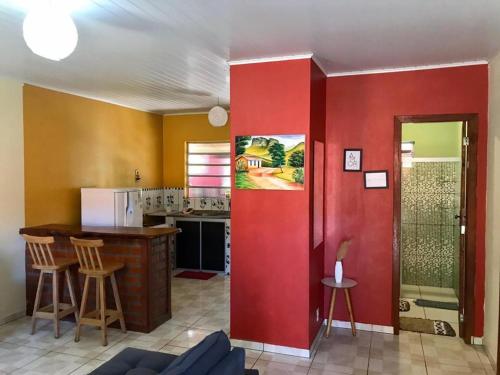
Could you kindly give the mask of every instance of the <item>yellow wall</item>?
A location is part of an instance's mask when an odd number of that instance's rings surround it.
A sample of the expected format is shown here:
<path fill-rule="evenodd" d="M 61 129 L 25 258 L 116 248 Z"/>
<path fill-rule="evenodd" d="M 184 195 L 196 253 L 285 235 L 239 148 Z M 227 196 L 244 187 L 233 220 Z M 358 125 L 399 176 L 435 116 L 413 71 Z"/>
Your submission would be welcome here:
<path fill-rule="evenodd" d="M 133 186 L 158 187 L 162 185 L 163 160 L 162 155 L 162 116 L 32 86 L 24 85 L 25 188 L 26 225 L 33 225 L 51 223 L 80 223 L 80 187 L 126 187 Z M 137 167 L 140 171 L 143 180 L 136 184 L 134 180 L 134 171 Z"/>
<path fill-rule="evenodd" d="M 164 179 L 164 186 L 173 187 L 184 187 L 185 167 L 185 144 L 189 141 L 229 141 L 229 130 L 230 126 L 229 122 L 223 127 L 218 128 L 211 126 L 208 122 L 208 114 L 197 114 L 195 115 L 175 115 L 164 116 L 163 123 L 164 151 L 164 169 L 163 173 Z"/>
<path fill-rule="evenodd" d="M 490 63 L 489 89 L 490 87 L 489 101 L 488 157 L 487 184 L 487 207 L 486 230 L 486 251 L 485 274 L 485 314 L 484 337 L 483 343 L 490 358 L 497 364 L 498 323 L 499 315 L 500 249 L 500 128 L 500 53 Z"/>
<path fill-rule="evenodd" d="M 414 149 L 414 157 L 461 157 L 462 141 L 462 126 L 461 122 L 444 122 L 442 123 L 404 123 L 402 129 L 402 138 L 403 142 L 411 141 L 415 142 Z"/>

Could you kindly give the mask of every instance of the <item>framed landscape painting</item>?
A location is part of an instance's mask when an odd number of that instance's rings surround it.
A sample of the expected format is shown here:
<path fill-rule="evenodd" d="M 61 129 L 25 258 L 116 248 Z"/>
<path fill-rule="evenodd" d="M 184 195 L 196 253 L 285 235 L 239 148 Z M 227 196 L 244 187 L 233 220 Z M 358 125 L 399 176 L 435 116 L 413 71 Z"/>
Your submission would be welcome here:
<path fill-rule="evenodd" d="M 305 135 L 256 135 L 252 136 L 235 136 L 235 188 L 240 189 L 294 190 L 304 190 L 305 156 Z"/>

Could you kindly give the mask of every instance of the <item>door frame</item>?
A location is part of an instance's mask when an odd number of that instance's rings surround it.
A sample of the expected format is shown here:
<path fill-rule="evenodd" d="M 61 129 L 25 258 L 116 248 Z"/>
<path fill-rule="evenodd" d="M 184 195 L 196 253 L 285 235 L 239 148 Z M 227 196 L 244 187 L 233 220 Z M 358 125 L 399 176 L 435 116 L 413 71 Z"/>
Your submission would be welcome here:
<path fill-rule="evenodd" d="M 461 280 L 464 284 L 464 309 L 463 338 L 466 343 L 471 344 L 474 328 L 474 296 L 476 268 L 476 232 L 477 214 L 476 210 L 477 160 L 478 126 L 478 113 L 466 113 L 464 114 L 422 115 L 404 115 L 394 116 L 394 174 L 393 179 L 394 183 L 393 220 L 393 256 L 392 305 L 392 319 L 394 334 L 399 334 L 399 309 L 400 287 L 400 259 L 401 217 L 401 157 L 402 127 L 403 123 L 461 122 L 468 122 L 469 152 L 469 163 L 467 179 L 467 190 L 466 213 L 467 221 L 465 239 L 465 280 Z"/>

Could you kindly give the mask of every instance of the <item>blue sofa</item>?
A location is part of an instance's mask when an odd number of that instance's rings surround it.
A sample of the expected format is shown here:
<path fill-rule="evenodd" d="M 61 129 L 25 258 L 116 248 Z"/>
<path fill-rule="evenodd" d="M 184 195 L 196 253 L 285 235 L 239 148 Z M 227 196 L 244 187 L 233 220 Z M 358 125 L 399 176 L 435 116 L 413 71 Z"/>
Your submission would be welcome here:
<path fill-rule="evenodd" d="M 127 348 L 92 372 L 90 375 L 258 375 L 258 370 L 245 370 L 245 351 L 241 348 L 231 348 L 229 339 L 223 331 L 219 331 L 208 336 L 196 346 L 190 349 L 180 356 L 131 348 Z"/>

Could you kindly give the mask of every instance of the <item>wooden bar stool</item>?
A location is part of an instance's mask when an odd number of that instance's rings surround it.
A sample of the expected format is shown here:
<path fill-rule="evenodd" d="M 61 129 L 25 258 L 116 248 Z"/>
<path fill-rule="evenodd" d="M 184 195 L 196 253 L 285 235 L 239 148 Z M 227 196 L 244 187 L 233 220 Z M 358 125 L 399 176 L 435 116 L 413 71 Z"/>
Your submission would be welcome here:
<path fill-rule="evenodd" d="M 77 259 L 61 258 L 55 258 L 53 255 L 51 245 L 55 242 L 53 237 L 40 237 L 30 236 L 25 234 L 23 237 L 27 243 L 32 260 L 32 268 L 40 271 L 37 290 L 34 305 L 32 317 L 32 329 L 31 334 L 35 334 L 37 319 L 49 319 L 54 321 L 54 335 L 57 339 L 60 334 L 60 328 L 59 321 L 66 316 L 73 313 L 77 324 L 79 320 L 78 313 L 78 308 L 69 270 L 69 267 L 78 263 Z M 53 303 L 44 307 L 40 308 L 40 302 L 43 294 L 44 278 L 45 274 L 52 274 L 52 295 Z M 68 286 L 71 302 L 71 304 L 63 303 L 59 301 L 59 272 L 64 272 Z M 64 276 L 61 283 L 64 284 Z"/>
<path fill-rule="evenodd" d="M 122 332 L 126 333 L 126 328 L 122 308 L 115 276 L 115 271 L 122 269 L 125 264 L 119 263 L 103 262 L 100 255 L 100 249 L 103 245 L 103 240 L 98 240 L 78 239 L 73 237 L 69 237 L 75 249 L 80 266 L 79 272 L 85 275 L 84 286 L 80 314 L 80 319 L 77 325 L 75 336 L 75 342 L 79 342 L 81 325 L 88 325 L 100 327 L 102 336 L 102 342 L 103 346 L 107 346 L 107 326 L 119 319 Z M 85 312 L 87 303 L 90 277 L 96 279 L 96 309 L 86 314 Z M 107 309 L 106 304 L 105 281 L 108 276 L 110 279 L 116 306 L 116 310 Z"/>

